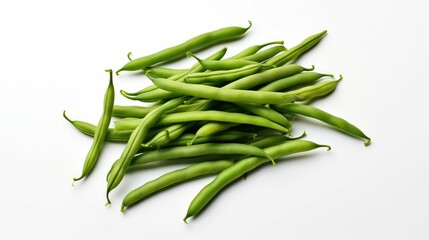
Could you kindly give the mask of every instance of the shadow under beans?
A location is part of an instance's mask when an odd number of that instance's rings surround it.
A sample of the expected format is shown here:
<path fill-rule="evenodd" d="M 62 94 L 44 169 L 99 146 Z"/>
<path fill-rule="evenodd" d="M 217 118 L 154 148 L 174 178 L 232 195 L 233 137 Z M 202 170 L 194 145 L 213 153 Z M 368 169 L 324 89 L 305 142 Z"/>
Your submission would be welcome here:
<path fill-rule="evenodd" d="M 240 182 L 244 179 L 246 181 L 248 175 L 252 174 L 253 173 L 259 169 L 263 167 L 273 167 L 271 163 L 272 162 L 268 162 L 248 172 L 244 175 L 235 180 L 220 190 L 207 204 L 203 209 L 203 210 L 191 218 L 197 219 L 200 218 L 203 213 L 207 211 L 209 211 L 210 205 L 214 203 L 214 201 L 215 203 L 217 198 L 221 197 L 221 193 L 225 191 L 229 191 L 229 189 Z M 277 168 L 289 163 L 289 164 L 293 162 L 307 160 L 312 160 L 311 156 L 312 156 L 319 153 L 313 152 L 314 153 L 310 152 L 306 153 L 303 153 L 299 155 L 295 156 L 287 156 L 276 160 L 277 166 L 274 166 Z"/>

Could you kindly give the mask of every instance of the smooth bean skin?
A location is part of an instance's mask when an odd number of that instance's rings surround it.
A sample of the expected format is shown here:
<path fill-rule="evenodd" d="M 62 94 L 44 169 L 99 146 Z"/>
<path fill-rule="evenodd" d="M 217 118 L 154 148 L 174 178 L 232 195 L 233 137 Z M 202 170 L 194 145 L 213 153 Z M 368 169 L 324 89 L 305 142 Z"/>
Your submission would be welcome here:
<path fill-rule="evenodd" d="M 293 101 L 295 96 L 288 94 L 276 92 L 261 92 L 249 90 L 240 90 L 236 89 L 220 88 L 209 86 L 197 84 L 191 84 L 180 82 L 174 82 L 160 78 L 158 79 L 152 78 L 152 82 L 160 88 L 174 93 L 208 99 L 215 100 L 237 103 L 248 103 L 271 104 L 278 104 L 285 103 Z"/>
<path fill-rule="evenodd" d="M 165 145 L 181 136 L 188 129 L 193 126 L 193 123 L 177 123 L 179 124 L 174 124 L 166 128 L 165 131 L 160 132 L 149 141 L 147 143 L 143 144 L 141 145 L 145 147 L 152 146 L 160 146 Z"/>
<path fill-rule="evenodd" d="M 149 130 L 159 119 L 167 111 L 181 105 L 186 98 L 181 97 L 168 101 L 158 108 L 153 110 L 148 114 L 132 133 L 129 140 L 126 145 L 124 150 L 118 160 L 118 164 L 112 166 L 109 172 L 108 179 L 106 195 L 107 200 L 107 204 L 110 204 L 109 193 L 119 185 L 123 178 L 129 165 L 135 154 L 140 150 L 141 144 L 145 138 Z"/>
<path fill-rule="evenodd" d="M 233 162 L 225 160 L 197 163 L 185 168 L 180 169 L 170 172 L 144 184 L 128 193 L 124 198 L 122 202 L 121 211 L 124 212 L 127 207 L 140 201 L 152 194 L 174 184 L 180 183 L 191 179 L 197 177 L 213 173 L 219 172 L 234 164 Z"/>
<path fill-rule="evenodd" d="M 192 201 L 189 207 L 186 215 L 184 219 L 185 223 L 188 218 L 199 213 L 216 194 L 223 188 L 246 173 L 267 162 L 266 159 L 258 157 L 249 157 L 238 162 L 222 171 L 216 178 L 202 189 Z M 283 143 L 276 146 L 266 148 L 263 150 L 273 158 L 278 158 L 296 153 L 308 151 L 321 147 L 326 147 L 330 150 L 330 147 L 326 145 L 320 145 L 309 141 L 301 140 L 296 140 Z"/>
<path fill-rule="evenodd" d="M 259 116 L 264 117 L 272 121 L 282 125 L 290 130 L 292 126 L 288 119 L 284 116 L 278 112 L 274 110 L 264 106 L 257 104 L 241 103 L 237 103 L 235 104 L 246 110 L 254 114 Z"/>
<path fill-rule="evenodd" d="M 113 110 L 112 116 L 124 118 L 141 118 L 145 117 L 148 113 L 154 109 L 159 107 L 159 105 L 154 105 L 149 107 L 137 106 L 126 106 L 114 105 Z M 204 105 L 205 104 L 205 100 L 199 100 L 201 101 L 196 101 L 191 104 L 183 104 L 173 109 L 166 112 L 167 113 L 183 112 L 188 111 L 193 111 L 198 109 Z"/>
<path fill-rule="evenodd" d="M 200 137 L 194 140 L 192 144 L 210 143 L 209 142 L 213 143 L 222 142 L 226 143 L 227 142 L 232 142 L 243 139 L 255 139 L 257 135 L 256 133 L 247 132 L 235 131 L 228 131 L 228 132 L 217 134 L 219 135 L 211 135 L 203 137 Z M 174 141 L 172 141 L 166 146 L 187 146 L 189 142 L 193 140 L 195 138 L 196 134 L 191 133 L 187 133 L 182 135 Z"/>
<path fill-rule="evenodd" d="M 192 145 L 198 139 L 202 137 L 209 137 L 209 136 L 214 134 L 225 130 L 239 125 L 241 125 L 237 123 L 221 122 L 208 122 L 198 129 L 193 139 L 188 142 L 188 145 Z"/>
<path fill-rule="evenodd" d="M 227 70 L 222 70 L 206 72 L 190 74 L 185 78 L 185 83 L 191 83 L 196 84 L 208 82 L 229 82 L 251 75 L 261 70 L 266 69 L 272 68 L 271 66 L 258 63 L 248 65 L 238 68 Z M 148 78 L 152 78 L 149 76 L 148 74 Z"/>
<path fill-rule="evenodd" d="M 282 91 L 289 88 L 299 85 L 305 84 L 309 84 L 314 82 L 325 76 L 333 77 L 333 75 L 331 74 L 323 74 L 315 72 L 304 72 L 302 73 L 301 73 L 284 78 L 274 81 L 270 83 L 259 89 L 259 91 L 268 91 L 273 92 Z"/>
<path fill-rule="evenodd" d="M 299 44 L 287 50 L 283 53 L 277 56 L 272 58 L 265 63 L 267 64 L 274 65 L 278 67 L 281 66 L 298 57 L 312 48 L 320 42 L 327 33 L 327 31 L 325 30 L 321 32 L 313 35 L 305 39 Z"/>
<path fill-rule="evenodd" d="M 95 133 L 96 127 L 96 126 L 87 122 L 82 121 L 72 120 L 68 118 L 65 111 L 63 113 L 63 117 L 77 129 L 86 135 L 93 137 Z M 113 129 L 109 128 L 107 131 L 105 138 L 107 140 L 117 142 L 127 142 L 132 132 L 132 130 L 122 131 L 118 131 L 113 128 Z"/>
<path fill-rule="evenodd" d="M 110 77 L 108 87 L 105 93 L 104 98 L 103 111 L 99 121 L 96 127 L 94 134 L 93 142 L 87 154 L 82 171 L 81 175 L 77 178 L 73 178 L 73 181 L 78 181 L 89 175 L 93 169 L 96 163 L 97 162 L 103 146 L 105 137 L 106 137 L 111 119 L 114 102 L 114 90 L 113 81 L 112 70 L 106 70 L 106 72 L 109 72 Z M 65 116 L 65 112 L 64 110 L 63 116 Z"/>
<path fill-rule="evenodd" d="M 168 148 L 162 148 L 158 150 L 148 151 L 142 154 L 135 156 L 131 162 L 130 167 L 140 166 L 141 165 L 157 161 L 173 159 L 192 157 L 205 155 L 220 154 L 224 154 L 228 155 L 233 154 L 258 156 L 264 158 L 268 158 L 270 161 L 270 156 L 265 153 L 264 151 L 257 147 L 245 144 L 235 143 L 203 143 L 199 144 L 190 146 L 180 146 Z"/>
<path fill-rule="evenodd" d="M 286 104 L 279 106 L 274 106 L 274 107 L 286 112 L 298 114 L 309 117 L 319 120 L 340 130 L 348 134 L 356 137 L 365 139 L 365 147 L 369 145 L 372 139 L 366 135 L 357 127 L 351 123 L 339 117 L 333 115 L 315 107 L 301 104 L 290 103 L 292 104 Z"/>
<path fill-rule="evenodd" d="M 203 60 L 199 58 L 190 52 L 188 52 L 187 55 L 188 57 L 192 57 L 196 59 L 201 65 L 203 67 L 207 70 L 215 71 L 220 70 L 230 70 L 243 67 L 249 65 L 254 64 L 258 64 L 256 63 L 258 62 L 239 59 L 228 59 L 216 61 L 214 60 Z M 157 77 L 159 77 L 155 74 L 151 74 L 153 75 Z"/>
<path fill-rule="evenodd" d="M 161 67 L 148 67 L 147 70 L 150 70 L 152 75 L 157 76 L 155 77 L 168 78 L 176 75 L 180 75 L 184 74 L 190 70 L 188 69 L 176 69 Z"/>
<path fill-rule="evenodd" d="M 237 39 L 243 36 L 251 26 L 251 22 L 249 20 L 249 27 L 245 28 L 239 27 L 229 27 L 223 28 L 210 32 L 208 32 L 192 38 L 180 44 L 140 58 L 132 60 L 126 64 L 119 70 L 118 69 L 117 74 L 122 71 L 134 71 L 144 69 L 155 64 L 167 61 L 171 61 L 183 57 L 185 57 L 187 52 L 200 50 L 216 44 L 222 42 Z"/>
<path fill-rule="evenodd" d="M 314 85 L 309 86 L 294 90 L 286 92 L 286 93 L 295 97 L 295 101 L 308 101 L 318 97 L 321 97 L 326 95 L 333 91 L 341 80 L 341 77 L 339 80 L 331 81 L 326 81 L 318 83 Z"/>
<path fill-rule="evenodd" d="M 274 42 L 269 42 L 264 44 L 256 45 L 251 46 L 243 50 L 237 54 L 226 59 L 236 59 L 245 58 L 255 54 L 263 48 L 270 45 L 277 44 L 283 45 L 284 43 L 284 41 L 272 41 Z M 249 60 L 248 58 L 247 60 Z"/>
<path fill-rule="evenodd" d="M 160 126 L 165 125 L 169 125 L 177 123 L 185 122 L 198 121 L 207 121 L 226 122 L 242 124 L 246 124 L 270 128 L 284 132 L 288 132 L 287 128 L 269 120 L 262 117 L 240 113 L 232 112 L 227 112 L 212 110 L 208 110 L 206 111 L 193 111 L 169 114 L 162 117 L 155 123 Z M 115 122 L 115 129 L 119 130 L 119 131 L 135 129 L 144 119 L 122 119 Z"/>
<path fill-rule="evenodd" d="M 230 83 L 222 88 L 231 89 L 250 89 L 255 87 L 259 85 L 266 84 L 279 79 L 300 73 L 304 71 L 311 71 L 314 67 L 309 69 L 296 64 L 290 64 L 284 66 L 271 69 L 242 78 Z"/>
<path fill-rule="evenodd" d="M 256 53 L 246 57 L 241 58 L 244 60 L 259 62 L 263 62 L 280 53 L 286 50 L 286 47 L 282 46 L 274 46 L 270 48 Z"/>

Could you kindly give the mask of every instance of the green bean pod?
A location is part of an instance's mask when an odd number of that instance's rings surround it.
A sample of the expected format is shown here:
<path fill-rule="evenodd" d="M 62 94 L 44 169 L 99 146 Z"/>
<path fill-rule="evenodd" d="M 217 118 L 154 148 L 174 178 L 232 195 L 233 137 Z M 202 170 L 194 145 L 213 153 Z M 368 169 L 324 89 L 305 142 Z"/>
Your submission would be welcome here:
<path fill-rule="evenodd" d="M 249 103 L 272 104 L 279 104 L 284 103 L 291 102 L 295 100 L 295 96 L 291 94 L 282 93 L 274 92 L 261 92 L 249 90 L 240 90 L 236 89 L 220 88 L 209 86 L 204 85 L 183 83 L 184 82 L 171 81 L 159 78 L 151 78 L 152 82 L 160 88 L 177 94 L 187 95 L 196 97 L 229 102 L 240 103 Z"/>
<path fill-rule="evenodd" d="M 185 57 L 187 52 L 193 51 L 197 51 L 214 45 L 221 42 L 233 40 L 242 37 L 247 31 L 251 27 L 251 23 L 249 20 L 249 27 L 245 28 L 239 27 L 231 27 L 223 28 L 194 37 L 180 44 L 140 58 L 132 60 L 126 64 L 119 70 L 118 69 L 117 74 L 122 71 L 134 71 L 144 69 L 155 64 L 167 61 L 171 61 L 183 57 Z"/>
<path fill-rule="evenodd" d="M 209 142 L 213 143 L 220 142 L 233 142 L 242 139 L 250 138 L 255 139 L 257 135 L 256 133 L 247 132 L 235 131 L 229 131 L 227 132 L 215 135 L 211 135 L 203 137 L 198 138 L 193 141 L 194 137 L 195 139 L 196 134 L 190 133 L 184 134 L 182 135 L 174 141 L 172 141 L 166 146 L 187 146 L 191 140 L 194 144 L 209 143 Z"/>
<path fill-rule="evenodd" d="M 194 216 L 200 212 L 220 190 L 238 178 L 266 162 L 266 159 L 258 157 L 249 157 L 238 162 L 222 171 L 216 178 L 202 189 L 192 201 L 189 207 L 186 215 L 184 219 L 185 223 L 188 218 Z M 301 152 L 309 151 L 321 147 L 326 147 L 330 150 L 330 147 L 326 145 L 320 145 L 309 141 L 299 140 L 293 140 L 295 141 L 290 141 L 271 147 L 265 148 L 264 151 L 274 158 L 279 158 L 288 155 Z"/>
<path fill-rule="evenodd" d="M 296 101 L 307 101 L 311 100 L 315 98 L 324 96 L 335 90 L 335 89 L 342 78 L 342 76 L 341 75 L 339 80 L 331 81 L 326 81 L 318 83 L 314 85 L 309 86 L 294 90 L 286 92 L 286 94 L 288 94 L 294 96 Z M 287 103 L 282 103 L 285 104 Z"/>
<path fill-rule="evenodd" d="M 284 78 L 274 81 L 270 83 L 259 89 L 259 91 L 266 91 L 275 92 L 282 91 L 289 88 L 299 85 L 305 84 L 309 84 L 314 82 L 325 76 L 333 77 L 333 75 L 331 74 L 323 74 L 315 72 L 304 72 L 302 73 L 301 73 Z"/>
<path fill-rule="evenodd" d="M 94 137 L 93 136 L 95 135 L 96 127 L 96 126 L 87 122 L 69 119 L 66 114 L 66 111 L 63 112 L 63 117 L 77 129 L 86 135 Z M 107 140 L 117 142 L 127 142 L 132 132 L 132 130 L 122 131 L 118 131 L 113 128 L 109 128 L 107 131 L 105 138 Z"/>
<path fill-rule="evenodd" d="M 369 145 L 372 139 L 366 135 L 357 127 L 351 123 L 339 117 L 333 115 L 315 107 L 309 106 L 308 105 L 289 103 L 291 104 L 286 104 L 279 106 L 274 106 L 274 107 L 286 112 L 298 114 L 309 117 L 319 120 L 340 130 L 348 134 L 356 137 L 365 139 L 365 147 Z"/>
<path fill-rule="evenodd" d="M 317 34 L 315 34 L 307 38 L 302 42 L 296 46 L 293 47 L 287 50 L 283 53 L 277 56 L 272 58 L 266 62 L 266 64 L 278 66 L 281 66 L 298 57 L 312 48 L 320 42 L 327 33 L 327 31 L 325 30 Z"/>
<path fill-rule="evenodd" d="M 203 67 L 207 70 L 215 71 L 220 70 L 230 70 L 239 68 L 244 67 L 248 65 L 254 64 L 258 64 L 257 62 L 239 59 L 233 59 L 217 60 L 219 61 L 213 60 L 204 60 L 199 58 L 189 51 L 187 54 L 188 57 L 192 57 L 196 59 L 201 65 Z M 156 74 L 152 74 L 153 76 L 158 77 Z"/>
<path fill-rule="evenodd" d="M 158 150 L 146 151 L 145 153 L 135 156 L 131 162 L 130 166 L 133 167 L 157 161 L 192 157 L 206 155 L 219 154 L 223 155 L 224 154 L 228 155 L 232 154 L 245 155 L 249 155 L 258 156 L 264 158 L 270 159 L 272 158 L 259 148 L 251 145 L 236 143 L 203 143 L 199 144 L 190 146 L 181 146 L 166 148 L 162 148 Z"/>
<path fill-rule="evenodd" d="M 274 46 L 270 48 L 256 53 L 249 56 L 243 57 L 242 60 L 253 61 L 257 62 L 261 62 L 261 63 L 269 59 L 278 54 L 287 50 L 285 46 L 279 45 L 281 46 Z"/>
<path fill-rule="evenodd" d="M 152 75 L 163 78 L 169 78 L 173 76 L 179 76 L 184 74 L 190 70 L 188 69 L 175 69 L 163 67 L 148 67 L 147 70 L 150 70 Z"/>
<path fill-rule="evenodd" d="M 148 113 L 154 109 L 159 107 L 159 105 L 154 105 L 149 107 L 139 106 L 126 106 L 114 105 L 113 110 L 112 116 L 124 118 L 141 118 L 145 117 Z M 200 101 L 196 101 L 191 104 L 183 104 L 173 109 L 166 112 L 167 113 L 183 112 L 188 111 L 193 111 L 198 109 L 203 105 L 205 104 L 205 101 L 201 100 Z"/>
<path fill-rule="evenodd" d="M 277 44 L 283 45 L 284 43 L 284 41 L 272 41 L 274 42 L 269 42 L 264 44 L 256 45 L 251 46 L 243 50 L 237 54 L 226 59 L 236 59 L 245 58 L 253 55 L 257 53 L 263 48 L 270 45 Z M 247 60 L 249 60 L 248 58 Z"/>
<path fill-rule="evenodd" d="M 118 160 L 118 164 L 112 166 L 111 170 L 109 171 L 106 195 L 107 200 L 106 204 L 110 204 L 109 195 L 110 192 L 117 187 L 122 180 L 130 163 L 134 156 L 139 150 L 141 148 L 141 144 L 145 138 L 147 134 L 149 129 L 154 125 L 165 112 L 178 106 L 182 104 L 185 98 L 181 97 L 168 101 L 158 108 L 153 110 L 147 115 L 145 117 L 131 135 L 129 140 L 123 152 Z"/>
<path fill-rule="evenodd" d="M 165 145 L 181 136 L 188 129 L 194 125 L 191 123 L 177 123 L 179 124 L 174 124 L 166 128 L 165 131 L 160 132 L 149 141 L 145 143 L 141 145 L 145 147 L 154 146 L 160 146 Z"/>
<path fill-rule="evenodd" d="M 264 127 L 269 128 L 283 132 L 288 132 L 287 128 L 277 123 L 271 121 L 265 118 L 258 116 L 245 114 L 241 113 L 231 112 L 227 112 L 212 110 L 208 110 L 206 111 L 193 111 L 169 114 L 162 117 L 156 122 L 158 126 L 167 125 L 186 122 L 197 121 L 208 121 L 225 122 L 242 124 L 246 124 Z M 122 119 L 115 122 L 115 127 L 118 131 L 129 130 L 135 129 L 137 127 L 145 120 L 143 119 Z"/>
<path fill-rule="evenodd" d="M 230 83 L 222 88 L 233 89 L 250 89 L 260 85 L 269 83 L 276 80 L 293 75 L 300 73 L 304 71 L 310 71 L 314 69 L 314 65 L 312 68 L 305 68 L 299 65 L 295 64 L 289 64 L 287 65 L 271 69 L 258 73 L 242 78 Z"/>
<path fill-rule="evenodd" d="M 214 134 L 239 125 L 241 125 L 239 123 L 221 122 L 208 122 L 199 128 L 195 134 L 194 138 L 190 141 L 188 142 L 188 146 L 193 144 L 196 140 L 202 137 L 208 137 Z"/>
<path fill-rule="evenodd" d="M 229 82 L 251 75 L 261 70 L 266 69 L 272 68 L 272 66 L 258 63 L 254 64 L 246 65 L 245 66 L 238 68 L 227 70 L 222 70 L 206 72 L 190 74 L 185 78 L 185 82 L 195 84 L 209 82 Z M 146 76 L 152 80 L 152 77 L 149 75 Z M 230 61 L 239 61 L 237 60 L 227 60 Z"/>
<path fill-rule="evenodd" d="M 73 181 L 78 181 L 89 175 L 98 160 L 100 154 L 104 143 L 104 140 L 107 134 L 112 114 L 112 111 L 114 103 L 114 90 L 113 81 L 112 70 L 105 70 L 110 73 L 110 77 L 108 87 L 105 93 L 104 100 L 103 108 L 103 112 L 95 130 L 93 142 L 87 154 L 82 171 L 81 175 L 77 178 L 73 178 Z M 63 114 L 65 117 L 65 112 Z"/>
<path fill-rule="evenodd" d="M 246 110 L 254 114 L 259 116 L 264 117 L 272 121 L 282 125 L 290 130 L 292 127 L 291 123 L 289 121 L 286 117 L 274 110 L 264 106 L 256 104 L 242 103 L 237 103 L 235 104 Z"/>
<path fill-rule="evenodd" d="M 225 160 L 216 161 L 197 163 L 192 165 L 185 168 L 179 169 L 165 174 L 153 180 L 148 182 L 128 193 L 124 198 L 122 202 L 121 208 L 121 212 L 124 212 L 129 206 L 138 202 L 142 200 L 152 194 L 174 184 L 180 183 L 193 178 L 205 175 L 219 172 L 234 164 L 233 162 Z"/>

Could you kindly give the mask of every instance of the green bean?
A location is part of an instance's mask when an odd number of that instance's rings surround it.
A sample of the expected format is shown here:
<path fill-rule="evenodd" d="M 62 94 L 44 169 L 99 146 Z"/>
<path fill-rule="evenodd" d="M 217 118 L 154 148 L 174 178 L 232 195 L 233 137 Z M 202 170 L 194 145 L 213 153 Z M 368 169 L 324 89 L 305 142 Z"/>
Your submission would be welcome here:
<path fill-rule="evenodd" d="M 82 121 L 72 120 L 67 117 L 66 112 L 65 110 L 63 113 L 64 118 L 70 123 L 78 130 L 86 135 L 94 137 L 93 136 L 95 135 L 96 127 L 95 125 Z M 113 129 L 109 128 L 106 133 L 105 140 L 107 140 L 117 142 L 127 142 L 132 132 L 132 130 L 120 131 L 118 131 L 113 128 Z"/>
<path fill-rule="evenodd" d="M 286 104 L 279 106 L 274 106 L 275 108 L 292 113 L 298 114 L 309 117 L 319 120 L 336 128 L 350 135 L 360 138 L 366 139 L 364 143 L 367 147 L 370 143 L 372 139 L 367 136 L 358 128 L 354 125 L 347 121 L 343 119 L 328 113 L 322 110 L 315 107 L 299 104 L 290 103 L 292 104 Z"/>
<path fill-rule="evenodd" d="M 189 95 L 194 97 L 238 103 L 249 103 L 272 104 L 277 104 L 291 102 L 296 98 L 291 94 L 282 93 L 274 92 L 262 92 L 247 90 L 241 90 L 224 88 L 220 88 L 209 86 L 197 84 L 190 84 L 181 82 L 171 81 L 159 78 L 160 79 L 152 78 L 152 82 L 160 88 L 177 94 Z"/>
<path fill-rule="evenodd" d="M 194 37 L 180 44 L 163 50 L 156 53 L 132 60 L 126 64 L 119 70 L 118 69 L 117 74 L 122 71 L 132 71 L 144 69 L 155 64 L 167 61 L 171 61 L 185 56 L 187 52 L 200 50 L 216 44 L 222 42 L 236 39 L 242 37 L 252 25 L 249 20 L 249 27 L 245 28 L 237 27 L 231 27 L 223 28 Z"/>
<path fill-rule="evenodd" d="M 221 122 L 208 122 L 201 127 L 199 128 L 194 137 L 191 141 L 188 142 L 188 146 L 193 144 L 196 139 L 203 137 L 209 137 L 209 136 L 214 134 L 225 130 L 239 125 L 239 123 Z"/>
<path fill-rule="evenodd" d="M 291 64 L 283 66 L 267 70 L 263 72 L 255 74 L 242 78 L 231 83 L 223 87 L 229 89 L 250 89 L 259 85 L 268 83 L 278 79 L 297 74 L 303 71 L 310 71 L 314 69 L 313 67 L 309 69 L 296 64 Z"/>
<path fill-rule="evenodd" d="M 162 117 L 155 123 L 160 126 L 165 125 L 169 125 L 182 122 L 199 121 L 214 121 L 235 123 L 244 124 L 254 125 L 273 129 L 278 130 L 282 132 L 288 132 L 287 128 L 269 120 L 259 116 L 249 115 L 241 113 L 230 112 L 226 112 L 213 110 L 209 110 L 205 111 L 193 111 L 169 114 Z M 140 119 L 122 119 L 115 122 L 115 129 L 120 131 L 125 130 L 131 130 L 139 126 L 144 120 Z"/>
<path fill-rule="evenodd" d="M 220 160 L 217 161 L 197 163 L 187 167 L 173 171 L 163 175 L 158 178 L 148 182 L 128 193 L 124 198 L 122 202 L 121 211 L 124 212 L 129 206 L 138 202 L 142 200 L 152 194 L 174 184 L 180 183 L 193 178 L 213 173 L 219 172 L 234 164 L 230 161 Z"/>
<path fill-rule="evenodd" d="M 148 67 L 147 70 L 150 70 L 152 74 L 153 75 L 158 77 L 167 78 L 184 74 L 190 70 L 188 69 L 176 69 L 161 67 Z"/>
<path fill-rule="evenodd" d="M 194 216 L 200 212 L 220 190 L 244 174 L 267 162 L 266 159 L 258 157 L 249 157 L 238 162 L 222 171 L 214 180 L 203 188 L 192 201 L 189 207 L 186 215 L 184 219 L 185 222 L 190 217 Z M 330 150 L 330 147 L 326 145 L 320 145 L 309 141 L 299 140 L 294 140 L 264 149 L 264 151 L 274 158 L 280 158 L 280 157 L 296 153 L 308 151 L 321 147 L 326 147 Z"/>
<path fill-rule="evenodd" d="M 97 162 L 103 146 L 105 137 L 106 137 L 110 122 L 114 103 L 114 90 L 113 81 L 112 70 L 106 70 L 106 72 L 109 72 L 110 77 L 108 87 L 105 93 L 104 99 L 103 112 L 95 130 L 93 142 L 87 154 L 82 171 L 81 175 L 77 178 L 73 178 L 73 182 L 78 181 L 89 175 L 93 169 L 96 163 Z M 65 110 L 62 115 L 65 116 Z"/>
<path fill-rule="evenodd" d="M 321 78 L 326 76 L 333 77 L 333 75 L 331 74 L 323 74 L 315 72 L 304 72 L 274 81 L 270 83 L 259 89 L 259 91 L 267 91 L 274 92 L 281 91 L 288 88 L 303 84 L 307 84 L 312 83 L 320 79 Z"/>
<path fill-rule="evenodd" d="M 140 106 L 126 106 L 114 105 L 113 110 L 112 116 L 126 118 L 142 118 L 145 116 L 152 110 L 159 107 L 159 105 L 155 106 L 146 107 Z M 167 111 L 167 113 L 183 112 L 188 111 L 193 111 L 201 107 L 205 102 L 201 100 L 200 101 L 196 101 L 191 104 L 183 104 L 171 110 Z"/>
<path fill-rule="evenodd" d="M 196 139 L 193 143 L 194 144 L 208 143 L 211 142 L 213 143 L 218 142 L 232 142 L 240 139 L 247 138 L 256 138 L 257 134 L 255 133 L 248 132 L 234 131 L 229 131 L 224 133 L 216 135 L 212 135 L 204 137 L 200 137 Z M 184 146 L 186 145 L 195 138 L 196 134 L 191 133 L 187 133 L 182 135 L 174 141 L 172 141 L 166 146 Z"/>
<path fill-rule="evenodd" d="M 245 144 L 235 143 L 204 143 L 190 146 L 181 146 L 166 148 L 162 148 L 158 150 L 146 151 L 145 153 L 135 156 L 131 162 L 130 166 L 138 166 L 149 163 L 157 161 L 181 158 L 215 154 L 233 154 L 252 155 L 270 159 L 270 156 L 263 151 L 257 147 Z"/>
<path fill-rule="evenodd" d="M 173 93 L 160 89 L 154 85 L 153 85 L 134 93 L 129 93 L 121 90 L 121 94 L 128 98 L 132 100 L 149 101 L 153 101 L 156 99 L 164 99 L 176 97 Z M 177 75 L 171 76 L 168 80 L 180 81 L 184 81 L 185 77 L 189 74 L 204 71 L 204 69 L 199 63 L 195 63 L 189 70 L 186 74 Z M 222 58 L 225 54 L 228 48 L 222 48 L 221 50 L 212 55 L 207 58 L 209 60 L 218 60 Z"/>
<path fill-rule="evenodd" d="M 146 143 L 141 145 L 145 147 L 152 146 L 159 146 L 168 144 L 171 141 L 176 139 L 182 135 L 186 130 L 193 126 L 193 124 L 191 123 L 177 123 L 179 124 L 174 124 L 166 128 L 165 131 L 160 132 L 149 141 Z"/>
<path fill-rule="evenodd" d="M 321 82 L 317 84 L 290 91 L 289 91 L 285 93 L 295 97 L 295 101 L 308 101 L 314 99 L 314 98 L 324 96 L 328 94 L 333 91 L 341 80 L 343 76 L 340 76 L 340 79 L 333 81 L 327 81 Z"/>
<path fill-rule="evenodd" d="M 292 126 L 291 124 L 286 117 L 274 110 L 264 106 L 256 104 L 242 103 L 237 103 L 235 104 L 250 112 L 254 114 L 259 116 L 264 117 L 274 122 L 278 123 L 287 128 L 290 130 Z"/>
<path fill-rule="evenodd" d="M 312 48 L 320 42 L 327 33 L 327 31 L 325 30 L 317 34 L 315 34 L 307 38 L 302 42 L 296 46 L 293 47 L 287 50 L 283 53 L 277 56 L 272 58 L 265 63 L 271 65 L 281 66 L 294 59 L 294 58 L 298 58 L 298 57 Z"/>
<path fill-rule="evenodd" d="M 122 180 L 129 165 L 134 156 L 139 150 L 144 139 L 147 134 L 148 130 L 154 125 L 165 112 L 178 106 L 182 104 L 185 98 L 181 97 L 169 101 L 165 103 L 160 107 L 152 111 L 147 115 L 145 117 L 131 135 L 129 140 L 123 152 L 118 160 L 119 164 L 113 165 L 108 176 L 108 181 L 106 195 L 107 200 L 107 204 L 110 204 L 109 195 L 110 192 L 117 187 Z"/>
<path fill-rule="evenodd" d="M 207 72 L 198 73 L 190 74 L 185 78 L 185 82 L 189 83 L 193 83 L 218 82 L 229 82 L 251 75 L 261 70 L 268 69 L 272 68 L 272 66 L 256 63 L 257 64 L 253 64 L 247 65 L 243 67 L 227 70 L 222 70 Z M 150 75 L 146 75 L 152 80 Z M 228 60 L 231 61 L 239 61 L 237 60 Z"/>
<path fill-rule="evenodd" d="M 263 48 L 269 45 L 278 44 L 283 45 L 284 43 L 284 41 L 273 41 L 275 42 L 270 42 L 263 44 L 258 45 L 254 45 L 243 50 L 237 54 L 226 59 L 236 59 L 245 58 L 253 55 L 257 53 Z M 248 58 L 247 60 L 249 60 Z"/>
<path fill-rule="evenodd" d="M 204 60 L 199 58 L 190 52 L 188 52 L 187 55 L 188 57 L 192 57 L 196 59 L 206 70 L 216 71 L 217 70 L 228 70 L 240 68 L 251 64 L 259 64 L 257 63 L 258 62 L 239 59 L 235 59 L 217 60 L 219 61 L 213 60 Z M 156 74 L 152 74 L 153 76 L 158 77 Z"/>
<path fill-rule="evenodd" d="M 243 59 L 243 60 L 259 62 L 263 62 L 280 53 L 286 50 L 286 47 L 282 46 L 274 46 L 270 48 L 259 52 L 246 57 L 241 58 Z"/>

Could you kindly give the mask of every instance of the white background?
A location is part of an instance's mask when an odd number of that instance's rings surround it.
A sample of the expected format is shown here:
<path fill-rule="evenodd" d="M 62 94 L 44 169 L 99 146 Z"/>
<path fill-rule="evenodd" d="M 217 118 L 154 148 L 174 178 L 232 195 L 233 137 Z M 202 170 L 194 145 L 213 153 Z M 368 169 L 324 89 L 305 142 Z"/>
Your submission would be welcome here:
<path fill-rule="evenodd" d="M 429 239 L 429 224 L 428 83 L 427 65 L 429 54 L 428 5 L 423 1 L 222 1 L 57 1 L 17 1 L 0 2 L 0 127 L 0 239 L 224 239 Z M 373 144 L 364 148 L 362 141 L 348 136 L 315 121 L 297 119 L 294 134 L 307 130 L 309 140 L 332 145 L 331 153 L 320 150 L 280 162 L 276 168 L 266 165 L 221 193 L 203 213 L 186 225 L 181 221 L 191 200 L 211 178 L 204 178 L 181 185 L 151 197 L 123 214 L 119 212 L 120 202 L 126 193 L 141 184 L 179 166 L 173 165 L 128 175 L 119 187 L 111 193 L 112 205 L 105 208 L 105 176 L 112 162 L 120 155 L 123 145 L 108 143 L 93 174 L 73 188 L 71 184 L 72 177 L 78 176 L 92 139 L 79 133 L 62 118 L 62 110 L 67 109 L 70 118 L 96 122 L 101 114 L 103 95 L 108 82 L 107 68 L 117 69 L 127 62 L 126 53 L 131 50 L 136 57 L 179 43 L 197 34 L 227 26 L 247 26 L 248 18 L 254 25 L 247 36 L 238 42 L 224 44 L 200 53 L 203 57 L 224 46 L 229 46 L 229 56 L 248 46 L 283 39 L 287 47 L 293 46 L 308 36 L 326 29 L 330 32 L 317 47 L 299 61 L 304 66 L 315 65 L 317 71 L 344 75 L 344 80 L 330 97 L 313 104 L 353 122 L 373 138 Z M 135 104 L 120 96 L 119 89 L 137 90 L 150 83 L 143 76 L 125 72 L 115 79 L 116 103 Z M 190 58 L 170 66 L 186 67 L 193 63 Z"/>

